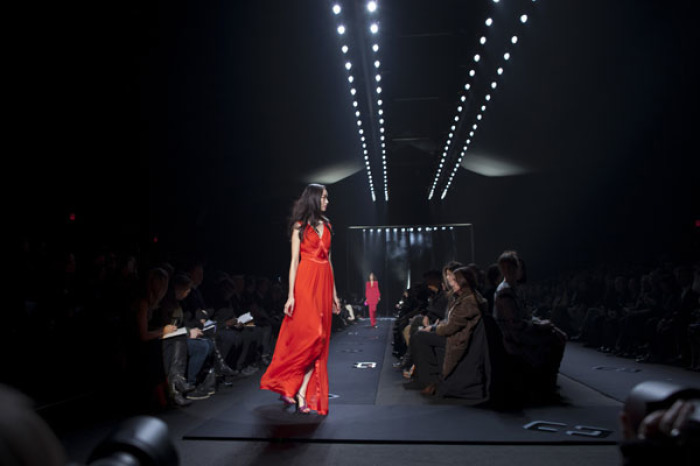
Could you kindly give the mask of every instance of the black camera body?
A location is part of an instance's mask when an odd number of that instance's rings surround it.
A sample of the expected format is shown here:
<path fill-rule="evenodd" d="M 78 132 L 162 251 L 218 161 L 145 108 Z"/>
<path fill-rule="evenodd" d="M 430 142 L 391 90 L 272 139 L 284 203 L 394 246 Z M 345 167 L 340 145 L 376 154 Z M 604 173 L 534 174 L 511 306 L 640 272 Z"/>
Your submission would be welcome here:
<path fill-rule="evenodd" d="M 700 441 L 700 388 L 685 387 L 662 381 L 647 381 L 634 386 L 627 398 L 624 408 L 633 429 L 637 432 L 642 421 L 649 414 L 658 410 L 668 409 L 678 400 L 685 400 L 693 403 L 695 407 L 688 424 L 686 434 L 689 439 Z"/>

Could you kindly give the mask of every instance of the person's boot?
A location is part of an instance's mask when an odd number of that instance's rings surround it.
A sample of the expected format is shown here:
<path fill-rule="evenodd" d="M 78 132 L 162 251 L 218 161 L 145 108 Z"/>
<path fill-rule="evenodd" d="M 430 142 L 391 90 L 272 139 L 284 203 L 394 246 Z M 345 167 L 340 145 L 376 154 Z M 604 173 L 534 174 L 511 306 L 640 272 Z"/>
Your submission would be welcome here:
<path fill-rule="evenodd" d="M 206 377 L 193 391 L 189 392 L 186 396 L 187 400 L 203 400 L 208 398 L 216 392 L 216 374 L 213 370 L 208 373 Z"/>
<path fill-rule="evenodd" d="M 186 407 L 192 404 L 192 403 L 193 402 L 186 398 L 183 394 L 179 392 L 175 391 L 171 392 L 171 398 L 172 402 L 175 406 L 182 407 Z"/>
<path fill-rule="evenodd" d="M 184 342 L 177 342 L 173 347 L 172 359 L 170 362 L 168 374 L 168 384 L 170 392 L 174 397 L 177 393 L 181 396 L 188 392 L 192 391 L 195 387 L 187 381 L 185 377 L 187 362 L 187 344 Z"/>
<path fill-rule="evenodd" d="M 238 374 L 238 372 L 233 370 L 225 361 L 216 343 L 214 346 L 214 368 L 217 375 L 224 376 L 234 376 Z"/>

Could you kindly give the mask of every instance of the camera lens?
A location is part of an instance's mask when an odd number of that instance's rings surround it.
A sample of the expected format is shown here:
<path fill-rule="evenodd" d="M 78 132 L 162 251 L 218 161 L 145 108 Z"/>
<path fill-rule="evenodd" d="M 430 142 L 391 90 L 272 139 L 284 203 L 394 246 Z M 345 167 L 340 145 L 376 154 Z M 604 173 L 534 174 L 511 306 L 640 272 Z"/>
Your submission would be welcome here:
<path fill-rule="evenodd" d="M 148 416 L 139 416 L 129 419 L 121 424 L 101 443 L 94 450 L 89 460 L 90 465 L 99 466 L 177 466 L 179 462 L 177 452 L 169 437 L 167 425 L 162 421 L 156 418 Z"/>

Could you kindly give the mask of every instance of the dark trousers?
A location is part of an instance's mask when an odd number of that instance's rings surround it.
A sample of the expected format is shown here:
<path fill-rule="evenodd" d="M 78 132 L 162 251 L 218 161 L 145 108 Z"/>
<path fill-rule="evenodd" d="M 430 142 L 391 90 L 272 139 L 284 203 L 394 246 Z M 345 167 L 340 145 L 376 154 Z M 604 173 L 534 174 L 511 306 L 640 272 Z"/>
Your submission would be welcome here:
<path fill-rule="evenodd" d="M 409 336 L 409 342 L 418 331 L 419 327 L 423 325 L 423 315 L 417 315 L 411 319 L 410 323 Z M 404 358 L 404 362 L 403 369 L 409 369 L 414 363 L 414 359 L 412 355 L 410 345 L 409 345 L 403 357 Z"/>
<path fill-rule="evenodd" d="M 432 332 L 418 331 L 410 338 L 410 350 L 415 366 L 414 379 L 418 385 L 424 387 L 428 385 L 438 383 L 440 379 L 444 359 L 446 339 Z"/>
<path fill-rule="evenodd" d="M 258 361 L 261 355 L 264 344 L 264 332 L 262 328 L 258 327 L 245 327 L 241 329 L 228 329 L 221 332 L 230 341 L 237 339 L 235 345 L 229 353 L 225 355 L 226 362 L 232 369 L 240 370 Z M 236 335 L 235 337 L 227 332 L 230 332 Z"/>
<path fill-rule="evenodd" d="M 193 385 L 197 383 L 197 379 L 205 365 L 206 361 L 211 359 L 214 349 L 214 342 L 207 338 L 195 338 L 197 339 L 187 338 L 188 352 L 187 378 L 189 383 Z"/>
<path fill-rule="evenodd" d="M 231 368 L 239 370 L 242 368 L 238 366 L 238 360 L 243 350 L 243 338 L 240 331 L 228 328 L 224 328 L 223 330 L 218 330 L 216 334 L 216 342 L 223 358 Z"/>

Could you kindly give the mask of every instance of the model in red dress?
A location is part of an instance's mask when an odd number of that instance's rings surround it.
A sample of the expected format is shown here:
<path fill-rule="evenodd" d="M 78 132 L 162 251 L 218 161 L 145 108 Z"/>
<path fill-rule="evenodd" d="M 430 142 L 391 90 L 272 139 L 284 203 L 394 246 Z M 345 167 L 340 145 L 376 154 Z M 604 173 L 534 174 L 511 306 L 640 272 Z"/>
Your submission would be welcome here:
<path fill-rule="evenodd" d="M 377 305 L 380 300 L 380 295 L 379 286 L 374 273 L 370 273 L 369 277 L 369 281 L 366 282 L 365 295 L 365 303 L 369 308 L 370 322 L 372 327 L 376 327 L 376 311 Z"/>
<path fill-rule="evenodd" d="M 289 277 L 289 296 L 284 308 L 285 316 L 278 337 L 272 360 L 261 380 L 261 388 L 279 393 L 282 400 L 289 404 L 296 404 L 298 412 L 307 413 L 313 410 L 325 416 L 328 412 L 328 377 L 327 366 L 332 313 L 339 313 L 340 307 L 335 287 L 332 266 L 330 260 L 331 231 L 329 221 L 323 216 L 328 204 L 328 195 L 324 186 L 315 184 L 308 186 L 294 207 L 292 218 L 296 220 L 292 226 L 292 250 Z"/>

